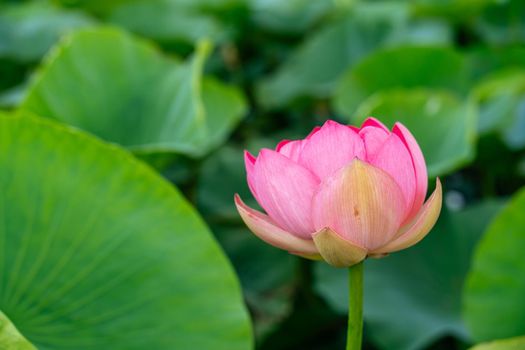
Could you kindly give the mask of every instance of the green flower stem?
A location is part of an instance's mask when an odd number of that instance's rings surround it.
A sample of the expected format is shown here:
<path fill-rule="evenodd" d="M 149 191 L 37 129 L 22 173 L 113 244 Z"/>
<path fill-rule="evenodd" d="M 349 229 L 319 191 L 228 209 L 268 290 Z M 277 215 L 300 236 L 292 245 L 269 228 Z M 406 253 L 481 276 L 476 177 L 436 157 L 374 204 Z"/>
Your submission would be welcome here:
<path fill-rule="evenodd" d="M 357 263 L 359 264 L 354 265 L 349 268 L 349 307 L 348 320 L 347 341 L 346 350 L 361 350 L 362 341 L 363 319 L 363 262 Z"/>

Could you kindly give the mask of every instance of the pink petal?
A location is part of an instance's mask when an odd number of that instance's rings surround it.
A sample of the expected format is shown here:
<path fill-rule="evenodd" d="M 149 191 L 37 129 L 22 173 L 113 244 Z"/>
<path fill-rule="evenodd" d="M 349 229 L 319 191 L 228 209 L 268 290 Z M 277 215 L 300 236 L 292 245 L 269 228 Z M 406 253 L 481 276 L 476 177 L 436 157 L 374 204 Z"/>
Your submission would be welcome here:
<path fill-rule="evenodd" d="M 373 154 L 367 153 L 367 159 L 369 163 L 381 169 L 390 174 L 402 190 L 405 200 L 405 204 L 404 208 L 405 212 L 404 219 L 408 218 L 413 204 L 416 187 L 415 176 L 411 157 L 407 149 L 404 144 L 398 136 L 391 133 L 381 147 Z"/>
<path fill-rule="evenodd" d="M 363 160 L 365 155 L 363 143 L 361 139 L 357 133 L 347 126 L 328 120 L 321 129 L 306 140 L 301 152 L 299 163 L 309 169 L 321 179 L 330 175 L 350 162 L 353 158 L 357 157 Z"/>
<path fill-rule="evenodd" d="M 319 181 L 309 170 L 294 162 L 283 155 L 271 150 L 263 149 L 261 151 L 254 168 L 255 180 L 255 186 L 258 197 L 258 201 L 272 219 L 282 228 L 301 238 L 311 238 L 311 235 L 314 231 L 310 216 L 311 206 L 311 200 L 315 191 L 318 187 Z"/>
<path fill-rule="evenodd" d="M 257 236 L 265 242 L 278 248 L 293 252 L 297 254 L 308 256 L 316 256 L 318 252 L 312 240 L 305 240 L 297 237 L 292 234 L 281 229 L 266 215 L 249 207 L 242 201 L 240 197 L 236 194 L 234 198 L 237 209 L 241 217 L 250 230 Z"/>
<path fill-rule="evenodd" d="M 257 198 L 257 195 L 255 190 L 254 179 L 254 167 L 256 160 L 256 158 L 251 154 L 247 151 L 245 149 L 244 154 L 244 159 L 248 185 L 250 190 L 255 198 Z"/>
<path fill-rule="evenodd" d="M 304 142 L 305 141 L 299 140 L 290 141 L 288 140 L 284 140 L 286 141 L 281 141 L 278 145 L 276 149 L 277 152 L 287 157 L 295 162 L 297 162 L 299 158 Z"/>
<path fill-rule="evenodd" d="M 365 128 L 366 127 L 375 127 L 381 129 L 386 132 L 389 133 L 390 133 L 389 129 L 381 122 L 377 119 L 373 117 L 368 117 L 363 123 L 361 127 L 361 129 Z"/>
<path fill-rule="evenodd" d="M 364 126 L 359 132 L 359 134 L 363 140 L 365 149 L 366 150 L 367 158 L 368 160 L 369 155 L 375 155 L 387 140 L 390 134 L 389 132 L 377 127 L 371 126 Z"/>
<path fill-rule="evenodd" d="M 286 156 L 293 161 L 298 162 L 301 150 L 305 144 L 305 141 L 309 139 L 322 128 L 317 125 L 304 140 L 284 140 L 279 143 L 276 148 L 276 151 Z"/>
<path fill-rule="evenodd" d="M 436 188 L 430 197 L 410 224 L 406 225 L 396 236 L 398 236 L 394 240 L 372 252 L 373 254 L 377 254 L 393 252 L 405 249 L 417 243 L 427 235 L 435 224 L 439 216 L 442 204 L 442 189 L 439 177 L 436 181 Z"/>
<path fill-rule="evenodd" d="M 317 232 L 313 236 L 314 242 L 322 257 L 329 264 L 336 267 L 349 267 L 365 259 L 367 255 L 367 250 L 345 239 L 329 228 L 324 228 Z"/>
<path fill-rule="evenodd" d="M 322 182 L 312 201 L 312 216 L 315 229 L 319 230 L 328 227 L 335 231 L 343 238 L 361 247 L 371 250 L 381 246 L 389 242 L 398 230 L 405 214 L 403 193 L 395 181 L 390 175 L 378 168 L 359 160 L 355 160 Z"/>
<path fill-rule="evenodd" d="M 409 218 L 413 217 L 419 210 L 424 201 L 427 192 L 428 180 L 427 170 L 425 160 L 421 150 L 416 140 L 406 127 L 400 123 L 396 123 L 393 129 L 393 133 L 399 136 L 408 150 L 411 156 L 415 175 L 415 191 L 413 204 L 408 217 Z"/>
<path fill-rule="evenodd" d="M 288 140 L 287 139 L 280 141 L 277 145 L 275 149 L 275 151 L 280 153 L 281 148 L 287 144 L 287 143 L 292 142 L 292 140 Z"/>

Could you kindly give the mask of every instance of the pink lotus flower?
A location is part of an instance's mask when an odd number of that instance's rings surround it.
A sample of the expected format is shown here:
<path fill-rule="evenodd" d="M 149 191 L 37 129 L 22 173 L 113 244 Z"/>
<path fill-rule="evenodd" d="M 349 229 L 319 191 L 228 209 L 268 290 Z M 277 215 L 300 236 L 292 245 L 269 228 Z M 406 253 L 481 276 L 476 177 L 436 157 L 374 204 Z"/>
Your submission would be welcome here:
<path fill-rule="evenodd" d="M 369 117 L 360 128 L 343 125 L 329 120 L 321 128 L 317 127 L 303 140 L 281 141 L 274 150 L 262 149 L 257 158 L 245 151 L 245 162 L 249 188 L 259 204 L 266 211 L 266 215 L 245 205 L 239 196 L 235 194 L 235 202 L 242 219 L 254 234 L 271 245 L 288 251 L 293 254 L 314 259 L 322 258 L 333 266 L 350 266 L 359 262 L 368 256 L 378 257 L 410 247 L 423 239 L 434 225 L 439 215 L 442 202 L 442 191 L 440 181 L 436 180 L 436 189 L 425 204 L 427 188 L 427 173 L 425 161 L 418 145 L 411 133 L 401 123 L 396 123 L 391 132 L 378 120 Z"/>

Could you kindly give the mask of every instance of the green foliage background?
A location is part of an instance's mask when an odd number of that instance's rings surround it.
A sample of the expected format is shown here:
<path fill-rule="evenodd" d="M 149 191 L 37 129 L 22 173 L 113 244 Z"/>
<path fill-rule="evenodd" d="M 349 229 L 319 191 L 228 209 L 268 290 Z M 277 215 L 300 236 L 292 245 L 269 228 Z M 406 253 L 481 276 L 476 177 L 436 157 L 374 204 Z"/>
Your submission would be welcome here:
<path fill-rule="evenodd" d="M 144 349 L 343 349 L 345 339 L 346 271 L 300 259 L 262 243 L 244 227 L 233 205 L 233 193 L 240 193 L 248 204 L 256 206 L 246 186 L 242 151 L 274 146 L 283 138 L 300 138 L 328 118 L 357 125 L 371 114 L 389 125 L 399 120 L 413 132 L 425 153 L 432 188 L 436 175 L 443 179 L 445 208 L 434 230 L 419 246 L 365 264 L 365 349 L 393 350 L 448 349 L 525 349 L 525 253 L 525 82 L 525 2 L 518 0 L 374 0 L 59 0 L 5 1 L 0 2 L 0 179 L 0 349 Z"/>

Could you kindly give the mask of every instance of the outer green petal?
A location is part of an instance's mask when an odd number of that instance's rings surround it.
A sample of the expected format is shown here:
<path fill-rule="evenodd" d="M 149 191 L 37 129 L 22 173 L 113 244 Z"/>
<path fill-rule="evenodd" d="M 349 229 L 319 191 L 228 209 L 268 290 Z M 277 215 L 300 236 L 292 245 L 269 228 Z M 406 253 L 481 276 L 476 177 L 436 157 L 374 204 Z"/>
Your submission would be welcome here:
<path fill-rule="evenodd" d="M 351 266 L 364 260 L 367 254 L 367 250 L 343 238 L 334 231 L 329 228 L 325 228 L 315 233 L 313 237 L 315 244 L 324 260 L 335 267 L 346 267 Z"/>

